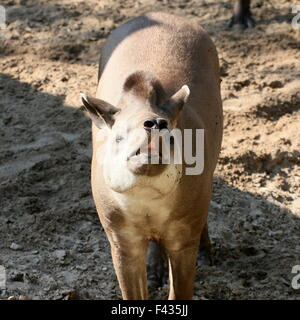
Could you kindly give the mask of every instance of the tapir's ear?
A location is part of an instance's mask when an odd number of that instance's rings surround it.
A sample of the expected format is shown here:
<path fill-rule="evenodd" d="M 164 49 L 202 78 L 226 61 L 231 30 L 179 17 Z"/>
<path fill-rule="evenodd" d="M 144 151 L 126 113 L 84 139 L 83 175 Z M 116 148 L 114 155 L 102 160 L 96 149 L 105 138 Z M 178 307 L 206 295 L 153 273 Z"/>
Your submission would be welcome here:
<path fill-rule="evenodd" d="M 91 119 L 97 127 L 101 129 L 102 128 L 106 125 L 111 128 L 115 121 L 114 116 L 121 109 L 119 109 L 104 101 L 96 98 L 90 97 L 82 93 L 80 94 L 82 101 L 83 105 L 80 109 L 85 112 Z"/>
<path fill-rule="evenodd" d="M 163 108 L 165 112 L 169 115 L 172 120 L 176 121 L 183 107 L 187 101 L 190 94 L 190 91 L 189 86 L 185 85 L 180 89 L 164 104 Z"/>

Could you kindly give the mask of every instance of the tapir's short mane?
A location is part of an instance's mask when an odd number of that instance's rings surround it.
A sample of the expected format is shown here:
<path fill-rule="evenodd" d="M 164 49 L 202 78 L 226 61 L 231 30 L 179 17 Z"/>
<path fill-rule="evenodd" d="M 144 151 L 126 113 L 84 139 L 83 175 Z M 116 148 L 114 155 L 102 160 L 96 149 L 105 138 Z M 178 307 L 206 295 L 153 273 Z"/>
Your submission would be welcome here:
<path fill-rule="evenodd" d="M 131 74 L 126 80 L 123 87 L 124 91 L 128 92 L 132 91 L 135 95 L 147 100 L 149 100 L 154 105 L 158 106 L 162 104 L 165 98 L 165 92 L 159 80 L 155 78 L 152 74 L 142 71 L 138 71 Z"/>

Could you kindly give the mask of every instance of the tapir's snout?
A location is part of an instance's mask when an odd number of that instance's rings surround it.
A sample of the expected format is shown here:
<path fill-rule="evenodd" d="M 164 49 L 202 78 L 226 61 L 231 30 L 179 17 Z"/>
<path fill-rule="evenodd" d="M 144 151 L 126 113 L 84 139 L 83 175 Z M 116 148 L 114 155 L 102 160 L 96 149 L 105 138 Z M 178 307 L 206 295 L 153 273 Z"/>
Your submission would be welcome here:
<path fill-rule="evenodd" d="M 137 147 L 127 158 L 128 166 L 129 170 L 136 174 L 156 175 L 161 173 L 166 166 L 163 162 L 163 157 L 162 148 L 163 142 L 164 132 L 168 132 L 168 120 L 162 118 L 158 118 L 152 117 L 153 118 L 146 119 L 143 123 L 143 129 L 146 131 L 144 137 L 143 141 Z"/>

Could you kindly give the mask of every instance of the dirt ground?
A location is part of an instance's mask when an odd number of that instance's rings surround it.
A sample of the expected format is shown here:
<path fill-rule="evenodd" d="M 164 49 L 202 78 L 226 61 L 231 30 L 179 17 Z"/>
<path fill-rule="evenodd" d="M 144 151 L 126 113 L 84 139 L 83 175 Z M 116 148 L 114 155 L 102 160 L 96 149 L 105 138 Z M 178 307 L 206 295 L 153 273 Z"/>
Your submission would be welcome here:
<path fill-rule="evenodd" d="M 300 299 L 300 291 L 291 287 L 292 267 L 300 264 L 300 200 L 299 196 L 300 178 L 300 32 L 292 28 L 291 0 L 253 1 L 253 10 L 257 23 L 256 28 L 243 31 L 225 29 L 226 23 L 232 13 L 232 1 L 196 0 L 146 0 L 140 1 L 84 0 L 3 0 L 7 13 L 7 27 L 0 31 L 0 244 L 0 265 L 5 266 L 7 274 L 7 289 L 0 291 L 1 298 L 25 296 L 31 299 L 120 299 L 120 293 L 112 265 L 109 246 L 97 216 L 91 195 L 90 180 L 91 143 L 89 120 L 76 110 L 80 103 L 79 92 L 96 94 L 97 66 L 101 46 L 112 29 L 129 19 L 149 11 L 160 10 L 186 16 L 197 21 L 204 26 L 212 37 L 218 49 L 221 67 L 223 104 L 225 120 L 223 145 L 214 181 L 214 193 L 209 216 L 209 227 L 214 249 L 214 266 L 198 267 L 194 299 Z M 154 298 L 163 298 L 168 290 L 164 287 L 155 293 Z"/>

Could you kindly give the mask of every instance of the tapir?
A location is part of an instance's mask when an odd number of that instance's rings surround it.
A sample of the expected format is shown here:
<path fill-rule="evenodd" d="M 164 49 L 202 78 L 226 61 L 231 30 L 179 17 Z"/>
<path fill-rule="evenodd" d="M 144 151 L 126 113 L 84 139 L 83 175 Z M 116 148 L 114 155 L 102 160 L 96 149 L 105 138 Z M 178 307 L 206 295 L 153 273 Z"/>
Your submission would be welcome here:
<path fill-rule="evenodd" d="M 102 47 L 99 68 L 99 81 L 95 97 L 81 93 L 84 113 L 92 119 L 92 146 L 93 150 L 91 175 L 92 191 L 94 200 L 99 217 L 110 244 L 113 263 L 123 299 L 148 299 L 147 269 L 148 276 L 154 277 L 165 257 L 167 261 L 169 277 L 169 299 L 192 299 L 195 279 L 197 255 L 199 248 L 209 248 L 210 244 L 207 223 L 207 219 L 212 193 L 213 176 L 221 146 L 222 137 L 223 117 L 220 89 L 219 63 L 216 48 L 209 36 L 199 24 L 183 17 L 160 12 L 152 12 L 130 20 L 113 31 Z M 183 158 L 181 163 L 172 161 L 177 142 L 171 139 L 175 129 L 184 135 L 185 130 L 203 130 L 202 150 L 203 170 L 194 174 L 186 171 L 193 166 Z M 150 138 L 153 131 L 169 133 L 171 159 L 167 164 L 161 161 L 164 156 L 161 151 L 161 138 L 154 143 Z M 193 149 L 197 148 L 197 139 L 192 135 L 192 141 L 184 141 L 183 148 L 190 143 Z M 148 160 L 153 157 L 158 160 L 155 164 Z M 150 258 L 146 256 L 150 245 Z"/>

